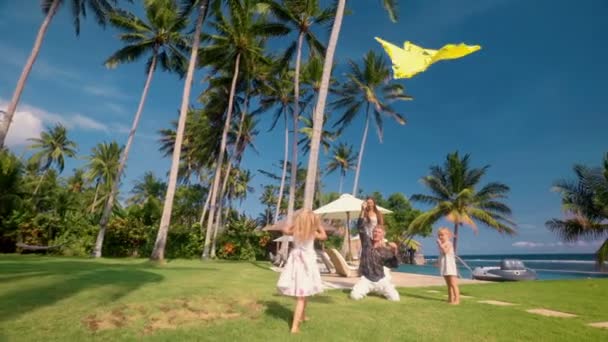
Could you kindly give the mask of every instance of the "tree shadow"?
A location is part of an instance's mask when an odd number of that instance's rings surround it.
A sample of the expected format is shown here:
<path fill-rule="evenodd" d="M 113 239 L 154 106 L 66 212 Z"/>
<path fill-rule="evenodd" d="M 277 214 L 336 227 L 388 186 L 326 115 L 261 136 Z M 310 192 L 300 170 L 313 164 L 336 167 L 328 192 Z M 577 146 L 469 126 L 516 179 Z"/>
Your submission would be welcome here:
<path fill-rule="evenodd" d="M 267 262 L 251 261 L 250 264 L 258 268 L 268 271 L 272 271 L 271 266 L 271 264 Z"/>
<path fill-rule="evenodd" d="M 277 301 L 259 301 L 258 304 L 264 305 L 265 309 L 264 314 L 272 317 L 280 319 L 286 322 L 287 325 L 290 326 L 293 315 L 292 311 Z"/>
<path fill-rule="evenodd" d="M 419 299 L 437 301 L 442 302 L 446 302 L 446 300 L 437 298 L 435 297 L 426 296 L 413 294 L 406 294 L 408 295 L 403 295 L 403 297 L 415 298 Z"/>
<path fill-rule="evenodd" d="M 35 277 L 39 275 L 33 270 L 42 271 L 43 275 L 52 277 L 47 279 L 41 280 L 41 284 L 30 286 L 13 286 L 14 290 L 6 292 L 0 295 L 0 322 L 16 318 L 26 313 L 51 305 L 75 295 L 84 290 L 91 290 L 100 291 L 104 288 L 96 298 L 100 304 L 117 300 L 147 283 L 159 282 L 165 278 L 158 274 L 146 271 L 137 265 L 114 265 L 95 262 L 71 261 L 54 261 L 43 264 L 36 263 L 36 267 L 22 263 L 21 273 L 16 269 L 19 265 L 11 263 L 0 263 L 2 270 L 0 274 L 9 274 L 13 282 L 28 277 Z"/>

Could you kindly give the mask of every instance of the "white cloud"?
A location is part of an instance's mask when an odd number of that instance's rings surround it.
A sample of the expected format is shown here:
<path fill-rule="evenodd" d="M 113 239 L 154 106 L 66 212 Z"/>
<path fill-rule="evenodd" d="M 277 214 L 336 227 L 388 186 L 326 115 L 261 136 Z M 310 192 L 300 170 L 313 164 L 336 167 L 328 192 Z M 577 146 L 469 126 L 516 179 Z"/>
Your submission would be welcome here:
<path fill-rule="evenodd" d="M 117 114 L 126 114 L 127 112 L 126 108 L 119 104 L 108 102 L 104 104 L 109 110 Z"/>
<path fill-rule="evenodd" d="M 68 68 L 52 65 L 42 59 L 37 59 L 35 63 L 32 75 L 38 77 L 45 79 L 55 79 L 64 82 L 70 83 L 80 79 L 79 73 Z M 23 52 L 5 44 L 0 43 L 0 62 L 14 67 L 23 68 L 28 56 Z"/>
<path fill-rule="evenodd" d="M 80 114 L 66 115 L 62 115 L 50 112 L 44 109 L 26 104 L 21 104 L 17 109 L 7 137 L 7 146 L 14 146 L 27 144 L 27 139 L 39 136 L 45 125 L 52 125 L 56 123 L 60 123 L 71 129 L 79 129 L 91 131 L 102 131 L 106 132 L 110 129 L 107 125 L 91 118 Z M 9 101 L 0 98 L 0 110 L 6 110 Z"/>
<path fill-rule="evenodd" d="M 70 118 L 66 124 L 66 126 L 71 125 L 74 127 L 79 127 L 84 129 L 93 130 L 98 130 L 105 131 L 109 128 L 106 125 L 88 117 L 84 116 L 80 114 L 76 114 Z"/>
<path fill-rule="evenodd" d="M 90 85 L 86 85 L 81 89 L 87 93 L 96 96 L 107 97 L 105 98 L 125 99 L 129 97 L 125 93 L 119 89 L 115 88 L 111 86 L 103 85 L 92 85 L 88 84 Z"/>
<path fill-rule="evenodd" d="M 107 98 L 122 99 L 127 99 L 130 97 L 121 90 L 112 86 L 96 84 L 87 84 L 83 78 L 82 73 L 68 67 L 52 64 L 41 58 L 36 60 L 30 76 L 47 80 L 51 80 L 60 84 L 71 88 L 75 88 L 88 94 Z M 4 64 L 15 68 L 22 69 L 28 57 L 26 53 L 13 47 L 0 42 L 0 64 Z"/>
<path fill-rule="evenodd" d="M 17 112 L 14 118 L 6 138 L 6 146 L 12 146 L 21 145 L 26 143 L 28 139 L 39 135 L 42 131 L 44 127 L 42 120 L 30 112 Z M 0 107 L 5 108 L 2 103 L 0 103 Z"/>

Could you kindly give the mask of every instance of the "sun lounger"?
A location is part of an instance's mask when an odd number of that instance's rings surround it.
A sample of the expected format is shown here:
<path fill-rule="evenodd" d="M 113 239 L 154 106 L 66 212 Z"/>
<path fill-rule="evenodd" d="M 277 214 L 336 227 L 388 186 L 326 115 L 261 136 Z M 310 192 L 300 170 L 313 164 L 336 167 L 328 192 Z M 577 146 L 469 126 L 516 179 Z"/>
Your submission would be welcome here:
<path fill-rule="evenodd" d="M 342 256 L 337 250 L 332 248 L 328 250 L 328 254 L 336 270 L 336 273 L 342 276 L 347 277 L 358 277 L 359 275 L 358 268 L 352 267 L 347 264 L 345 260 Z"/>

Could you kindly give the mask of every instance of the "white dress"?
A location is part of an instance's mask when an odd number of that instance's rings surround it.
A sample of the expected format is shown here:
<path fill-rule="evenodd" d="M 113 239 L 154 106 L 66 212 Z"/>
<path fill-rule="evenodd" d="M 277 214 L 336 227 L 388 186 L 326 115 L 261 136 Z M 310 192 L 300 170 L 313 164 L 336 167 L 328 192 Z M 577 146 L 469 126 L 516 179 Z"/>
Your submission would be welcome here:
<path fill-rule="evenodd" d="M 369 221 L 365 220 L 364 226 L 367 234 L 368 234 L 368 236 L 372 237 L 372 233 L 374 228 L 377 226 L 378 222 L 377 216 L 375 217 L 370 217 L 370 219 Z"/>
<path fill-rule="evenodd" d="M 446 254 L 442 253 L 441 254 L 439 260 L 440 272 L 441 276 L 458 276 L 458 269 L 457 271 L 455 256 L 453 252 L 451 252 Z"/>
<path fill-rule="evenodd" d="M 294 247 L 290 253 L 287 261 L 278 281 L 277 286 L 278 291 L 284 295 L 302 297 L 311 296 L 323 291 L 323 286 L 316 259 L 316 254 L 314 250 L 314 239 L 301 242 L 294 240 Z"/>

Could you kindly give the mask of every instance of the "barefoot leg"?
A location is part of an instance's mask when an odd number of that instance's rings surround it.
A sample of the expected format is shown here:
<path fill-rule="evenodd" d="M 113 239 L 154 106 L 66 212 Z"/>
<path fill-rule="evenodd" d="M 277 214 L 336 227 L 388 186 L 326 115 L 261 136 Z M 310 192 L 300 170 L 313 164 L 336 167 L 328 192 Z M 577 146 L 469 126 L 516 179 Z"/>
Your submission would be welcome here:
<path fill-rule="evenodd" d="M 458 285 L 458 280 L 456 276 L 452 277 L 452 286 L 454 293 L 453 297 L 454 299 L 454 304 L 459 304 L 460 302 L 460 293 Z"/>
<path fill-rule="evenodd" d="M 299 325 L 302 317 L 304 305 L 305 303 L 305 297 L 297 297 L 295 310 L 294 311 L 293 321 L 292 322 L 291 333 L 298 333 L 299 331 Z"/>
<path fill-rule="evenodd" d="M 308 321 L 308 318 L 306 314 L 307 301 L 305 297 L 302 311 L 301 322 L 305 322 Z"/>
<path fill-rule="evenodd" d="M 448 292 L 448 303 L 452 303 L 453 299 L 453 295 L 452 291 L 451 286 L 450 276 L 444 276 L 444 280 L 445 280 Z"/>

